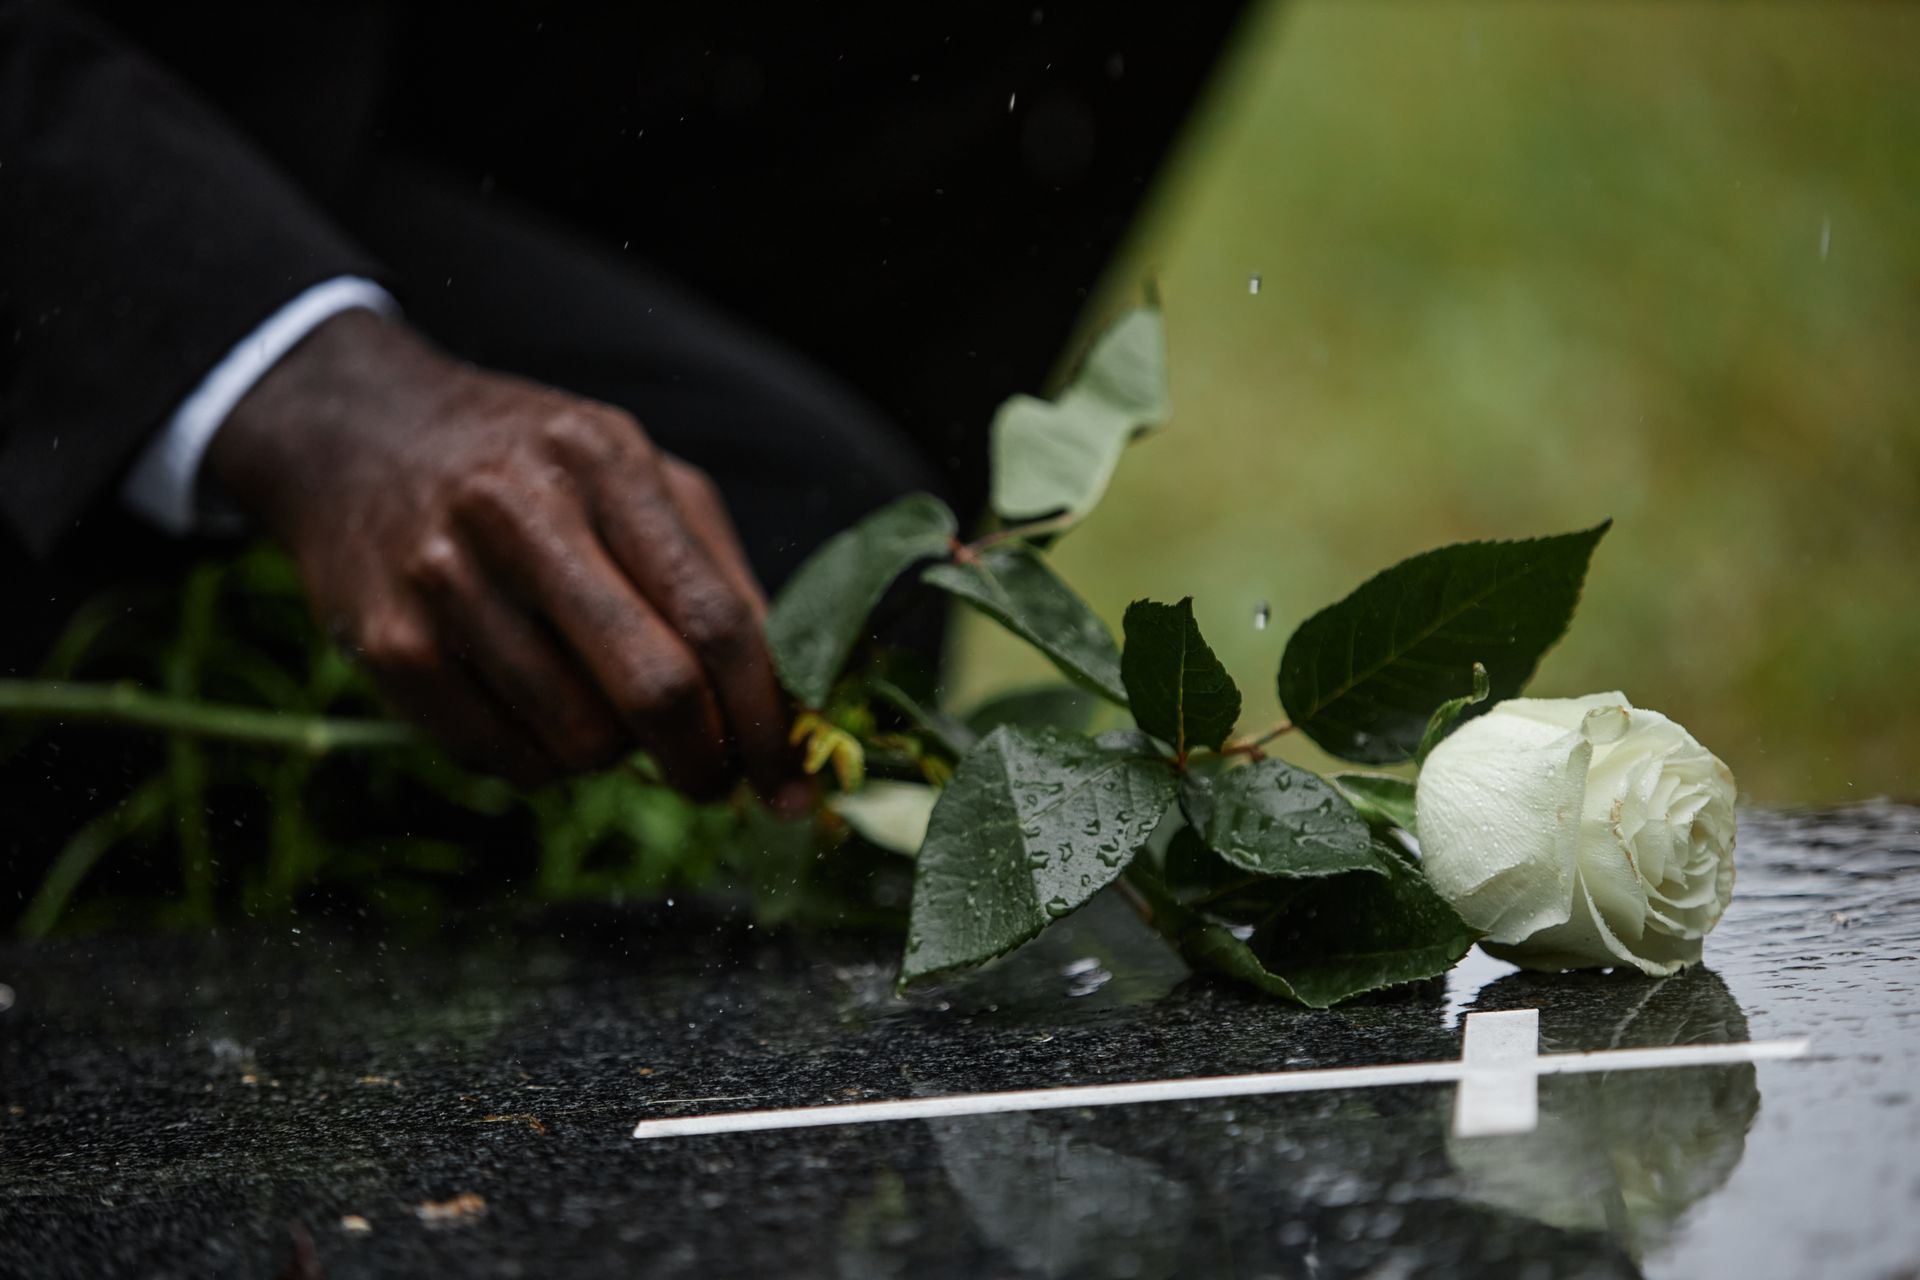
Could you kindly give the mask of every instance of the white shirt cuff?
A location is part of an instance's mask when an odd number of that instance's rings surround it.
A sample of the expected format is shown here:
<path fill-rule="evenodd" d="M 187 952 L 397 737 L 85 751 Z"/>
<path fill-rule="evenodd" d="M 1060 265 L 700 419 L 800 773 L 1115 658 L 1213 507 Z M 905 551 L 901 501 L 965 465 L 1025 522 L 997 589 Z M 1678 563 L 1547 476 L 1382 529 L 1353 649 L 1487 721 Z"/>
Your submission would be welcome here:
<path fill-rule="evenodd" d="M 183 401 L 135 461 L 122 486 L 121 497 L 127 506 L 165 531 L 183 536 L 203 524 L 197 478 L 207 447 L 233 408 L 287 352 L 328 319 L 347 310 L 366 309 L 389 315 L 398 313 L 397 302 L 376 283 L 359 277 L 341 276 L 316 284 L 290 300 L 236 345 Z"/>

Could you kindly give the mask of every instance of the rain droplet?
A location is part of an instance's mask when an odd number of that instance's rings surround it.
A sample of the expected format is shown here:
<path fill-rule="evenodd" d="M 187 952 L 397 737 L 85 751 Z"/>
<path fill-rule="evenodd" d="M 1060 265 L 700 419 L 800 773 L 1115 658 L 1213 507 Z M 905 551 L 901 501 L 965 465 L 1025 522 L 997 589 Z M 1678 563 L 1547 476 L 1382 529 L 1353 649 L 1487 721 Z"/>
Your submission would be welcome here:
<path fill-rule="evenodd" d="M 1008 101 L 1007 108 L 1009 114 L 1013 113 L 1015 109 L 1017 100 L 1017 92 L 1010 93 Z"/>
<path fill-rule="evenodd" d="M 1257 295 L 1261 292 L 1262 282 L 1262 276 L 1258 273 L 1254 273 L 1250 275 L 1248 283 L 1248 295 Z"/>
<path fill-rule="evenodd" d="M 1271 618 L 1271 609 L 1267 602 L 1263 601 L 1255 607 L 1253 620 L 1256 631 L 1264 631 L 1269 625 Z"/>
<path fill-rule="evenodd" d="M 1093 967 L 1069 978 L 1066 994 L 1069 998 L 1078 998 L 1093 994 L 1110 981 L 1113 976 L 1111 972 L 1093 961 Z"/>

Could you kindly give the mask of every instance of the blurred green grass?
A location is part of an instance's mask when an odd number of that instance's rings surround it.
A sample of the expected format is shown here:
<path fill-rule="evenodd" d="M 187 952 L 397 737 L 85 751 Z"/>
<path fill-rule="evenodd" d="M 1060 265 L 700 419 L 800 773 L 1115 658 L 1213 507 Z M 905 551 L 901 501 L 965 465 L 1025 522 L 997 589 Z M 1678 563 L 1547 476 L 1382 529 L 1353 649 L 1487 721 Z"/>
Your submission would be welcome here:
<path fill-rule="evenodd" d="M 1154 277 L 1167 303 L 1177 409 L 1175 425 L 1131 451 L 1103 508 L 1057 550 L 1059 568 L 1113 622 L 1131 598 L 1194 595 L 1203 626 L 1247 694 L 1243 729 L 1278 719 L 1272 672 L 1291 625 L 1399 557 L 1447 541 L 1562 531 L 1616 516 L 1571 635 L 1545 662 L 1533 691 L 1551 696 L 1614 688 L 1678 718 L 1732 764 L 1749 799 L 1776 805 L 1919 794 L 1920 492 L 1920 10 L 1904 6 L 1344 3 L 1315 0 L 1265 11 L 1251 23 L 1098 307 L 1108 313 Z M 1047 676 L 1022 647 L 972 619 L 963 624 L 953 684 L 962 697 Z"/>

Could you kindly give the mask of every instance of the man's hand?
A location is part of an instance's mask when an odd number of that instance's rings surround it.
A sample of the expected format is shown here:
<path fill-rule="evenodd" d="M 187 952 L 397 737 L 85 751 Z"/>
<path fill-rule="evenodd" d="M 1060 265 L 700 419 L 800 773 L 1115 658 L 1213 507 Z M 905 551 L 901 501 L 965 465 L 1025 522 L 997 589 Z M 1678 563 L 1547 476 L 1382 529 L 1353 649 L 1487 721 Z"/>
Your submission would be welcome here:
<path fill-rule="evenodd" d="M 399 325 L 362 311 L 331 319 L 277 365 L 235 409 L 208 449 L 209 477 L 293 551 L 319 620 L 368 666 L 388 699 L 468 760 L 526 783 L 604 764 L 637 745 L 651 751 L 677 786 L 711 796 L 743 771 L 769 801 L 792 808 L 804 794 L 786 742 L 787 712 L 760 629 L 766 608 L 713 483 L 700 471 L 658 451 L 633 419 L 614 408 L 454 362 Z"/>

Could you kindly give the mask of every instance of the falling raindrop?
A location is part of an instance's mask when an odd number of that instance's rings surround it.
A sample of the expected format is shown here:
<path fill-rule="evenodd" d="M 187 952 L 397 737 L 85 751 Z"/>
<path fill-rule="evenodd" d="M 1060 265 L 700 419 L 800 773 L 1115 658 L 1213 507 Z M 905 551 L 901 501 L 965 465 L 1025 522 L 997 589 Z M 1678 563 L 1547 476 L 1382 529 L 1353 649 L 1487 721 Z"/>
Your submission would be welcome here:
<path fill-rule="evenodd" d="M 1261 292 L 1262 282 L 1262 276 L 1258 273 L 1254 273 L 1249 277 L 1248 286 L 1248 291 L 1249 295 L 1257 295 Z"/>
<path fill-rule="evenodd" d="M 1267 602 L 1263 601 L 1255 607 L 1254 616 L 1254 626 L 1257 631 L 1263 631 L 1268 627 L 1271 617 L 1271 609 Z"/>
<path fill-rule="evenodd" d="M 1009 114 L 1013 113 L 1015 109 L 1017 100 L 1017 91 L 1009 94 L 1007 109 Z"/>

